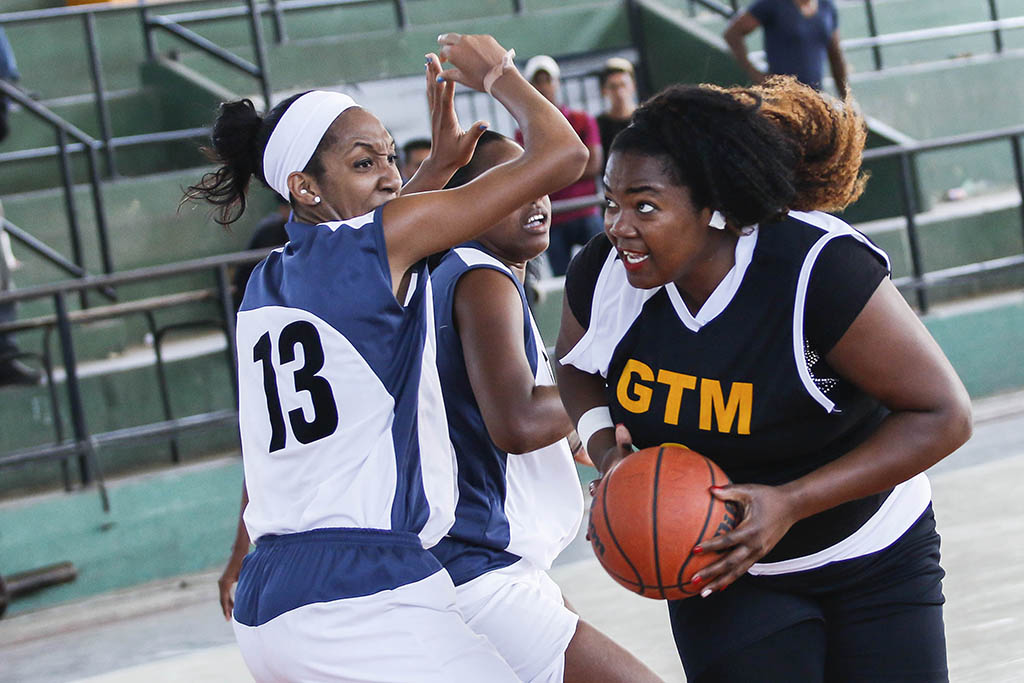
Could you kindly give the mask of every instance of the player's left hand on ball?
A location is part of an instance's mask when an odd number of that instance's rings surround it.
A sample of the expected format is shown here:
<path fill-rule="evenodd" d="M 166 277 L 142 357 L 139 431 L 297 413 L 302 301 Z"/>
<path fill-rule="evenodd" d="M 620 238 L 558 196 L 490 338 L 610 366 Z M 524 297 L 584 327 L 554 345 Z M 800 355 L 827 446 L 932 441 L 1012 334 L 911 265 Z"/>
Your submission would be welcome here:
<path fill-rule="evenodd" d="M 746 573 L 749 568 L 768 553 L 779 541 L 797 520 L 788 499 L 777 487 L 752 484 L 737 484 L 721 487 L 712 487 L 710 491 L 715 498 L 737 505 L 740 521 L 732 531 L 701 543 L 700 548 L 702 553 L 721 553 L 721 559 L 700 571 L 692 580 L 701 590 L 702 597 L 724 589 Z"/>

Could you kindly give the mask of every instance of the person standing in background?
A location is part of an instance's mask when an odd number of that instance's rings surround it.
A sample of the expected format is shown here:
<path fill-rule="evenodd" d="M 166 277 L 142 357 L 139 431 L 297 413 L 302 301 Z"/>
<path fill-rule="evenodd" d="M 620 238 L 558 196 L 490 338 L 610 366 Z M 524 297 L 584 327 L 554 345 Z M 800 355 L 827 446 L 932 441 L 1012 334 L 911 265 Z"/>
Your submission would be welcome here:
<path fill-rule="evenodd" d="M 550 195 L 552 202 L 564 199 L 583 197 L 597 194 L 596 178 L 603 166 L 603 151 L 596 119 L 584 111 L 572 109 L 560 103 L 560 69 L 554 59 L 546 55 L 537 55 L 526 62 L 523 75 L 543 96 L 560 110 L 588 149 L 590 154 L 588 162 L 582 175 L 576 182 Z M 564 275 L 575 245 L 584 245 L 594 236 L 603 232 L 603 220 L 597 205 L 556 214 L 552 218 L 550 245 L 546 253 L 554 276 Z M 523 144 L 522 132 L 517 130 L 515 138 L 518 143 Z"/>
<path fill-rule="evenodd" d="M 429 156 L 431 148 L 431 140 L 428 138 L 415 138 L 407 141 L 402 147 L 400 172 L 404 182 L 408 182 L 415 174 L 425 159 Z"/>
<path fill-rule="evenodd" d="M 629 60 L 619 57 L 613 57 L 606 61 L 599 75 L 599 79 L 601 94 L 610 107 L 596 117 L 599 130 L 602 149 L 605 153 L 603 168 L 607 161 L 607 153 L 615 136 L 628 125 L 631 117 L 637 106 L 637 92 L 634 67 Z"/>
<path fill-rule="evenodd" d="M 20 80 L 20 76 L 13 51 L 2 27 L 0 27 L 0 79 L 7 81 L 14 85 Z M 9 104 L 6 95 L 0 94 L 0 143 L 6 138 L 9 132 L 8 119 L 8 112 Z"/>
<path fill-rule="evenodd" d="M 17 358 L 21 353 L 14 340 L 13 335 L 0 333 L 0 385 L 35 385 L 40 381 L 41 375 L 39 371 L 20 362 Z M 2 204 L 0 204 L 0 293 L 4 293 L 13 288 L 11 271 L 21 266 L 15 258 L 12 251 L 9 236 L 6 230 Z M 13 321 L 16 316 L 16 304 L 11 302 L 0 304 L 0 323 Z"/>
<path fill-rule="evenodd" d="M 792 75 L 805 84 L 821 91 L 824 69 L 824 62 L 827 57 L 839 98 L 845 100 L 848 94 L 847 69 L 841 48 L 838 27 L 838 12 L 832 0 L 756 0 L 747 9 L 736 14 L 730 22 L 723 35 L 739 64 L 750 76 L 754 84 L 761 84 L 767 76 L 750 62 L 744 38 L 760 26 L 764 31 L 764 46 L 770 74 Z"/>

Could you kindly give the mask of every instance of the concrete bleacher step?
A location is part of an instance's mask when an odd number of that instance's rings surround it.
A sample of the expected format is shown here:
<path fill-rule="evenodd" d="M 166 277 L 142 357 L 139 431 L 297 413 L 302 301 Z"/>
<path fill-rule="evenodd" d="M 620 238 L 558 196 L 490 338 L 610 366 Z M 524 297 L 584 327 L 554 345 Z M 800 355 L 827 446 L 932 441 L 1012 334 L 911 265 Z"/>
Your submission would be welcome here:
<path fill-rule="evenodd" d="M 87 428 L 93 435 L 166 420 L 159 392 L 153 345 L 135 345 L 102 359 L 80 361 L 77 370 Z M 234 408 L 235 402 L 226 354 L 226 343 L 223 333 L 211 331 L 171 336 L 162 346 L 172 417 L 176 418 Z M 31 447 L 56 443 L 55 422 L 59 419 L 65 440 L 73 434 L 68 404 L 65 400 L 66 376 L 59 362 L 59 350 L 53 378 L 59 399 L 59 416 L 54 414 L 46 385 L 0 388 L 3 410 L 0 416 L 0 453 Z M 171 464 L 170 438 L 152 439 L 152 448 L 141 448 L 135 443 L 98 448 L 96 453 L 106 477 Z M 0 471 L 0 500 L 19 496 L 31 491 L 59 489 L 63 484 L 59 460 L 27 467 L 7 467 Z M 237 446 L 237 430 L 233 427 L 212 427 L 179 437 L 179 453 L 185 462 Z M 77 463 L 71 462 L 72 481 L 77 477 Z"/>

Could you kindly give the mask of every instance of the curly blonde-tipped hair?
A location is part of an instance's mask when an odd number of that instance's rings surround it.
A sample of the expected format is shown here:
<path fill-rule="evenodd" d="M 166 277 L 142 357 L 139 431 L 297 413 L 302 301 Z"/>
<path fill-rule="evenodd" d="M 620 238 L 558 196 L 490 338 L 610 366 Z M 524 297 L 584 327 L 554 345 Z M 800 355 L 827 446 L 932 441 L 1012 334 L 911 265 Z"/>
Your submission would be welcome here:
<path fill-rule="evenodd" d="M 770 76 L 763 84 L 749 88 L 761 97 L 760 114 L 773 122 L 800 146 L 800 156 L 794 180 L 796 195 L 789 205 L 792 210 L 840 211 L 857 200 L 864 190 L 869 175 L 861 171 L 862 156 L 867 134 L 865 122 L 858 113 L 850 96 L 843 101 L 821 94 L 790 76 Z"/>
<path fill-rule="evenodd" d="M 778 220 L 790 210 L 840 211 L 861 196 L 867 178 L 860 169 L 867 128 L 849 98 L 843 102 L 817 92 L 790 77 L 773 76 L 760 86 L 724 88 L 712 85 L 672 85 L 647 101 L 634 113 L 630 126 L 617 136 L 610 151 L 629 151 L 667 158 L 667 169 L 678 183 L 687 186 L 697 207 L 710 207 L 723 213 L 731 225 L 744 226 Z"/>

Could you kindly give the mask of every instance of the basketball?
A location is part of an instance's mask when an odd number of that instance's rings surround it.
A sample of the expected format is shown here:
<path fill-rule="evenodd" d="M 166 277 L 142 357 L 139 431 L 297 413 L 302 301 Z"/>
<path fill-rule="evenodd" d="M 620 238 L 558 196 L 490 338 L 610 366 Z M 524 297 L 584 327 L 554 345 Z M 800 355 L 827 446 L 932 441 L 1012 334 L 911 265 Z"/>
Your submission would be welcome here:
<path fill-rule="evenodd" d="M 692 549 L 703 541 L 730 531 L 738 522 L 735 505 L 718 500 L 710 494 L 709 487 L 730 484 L 725 473 L 709 459 L 685 448 L 662 446 L 644 449 L 628 456 L 599 483 L 592 502 L 589 525 L 589 535 L 593 549 L 602 566 L 615 581 L 639 595 L 655 599 L 683 599 L 699 593 L 700 588 L 689 583 L 694 574 L 720 557 L 717 553 L 693 554 Z"/>

